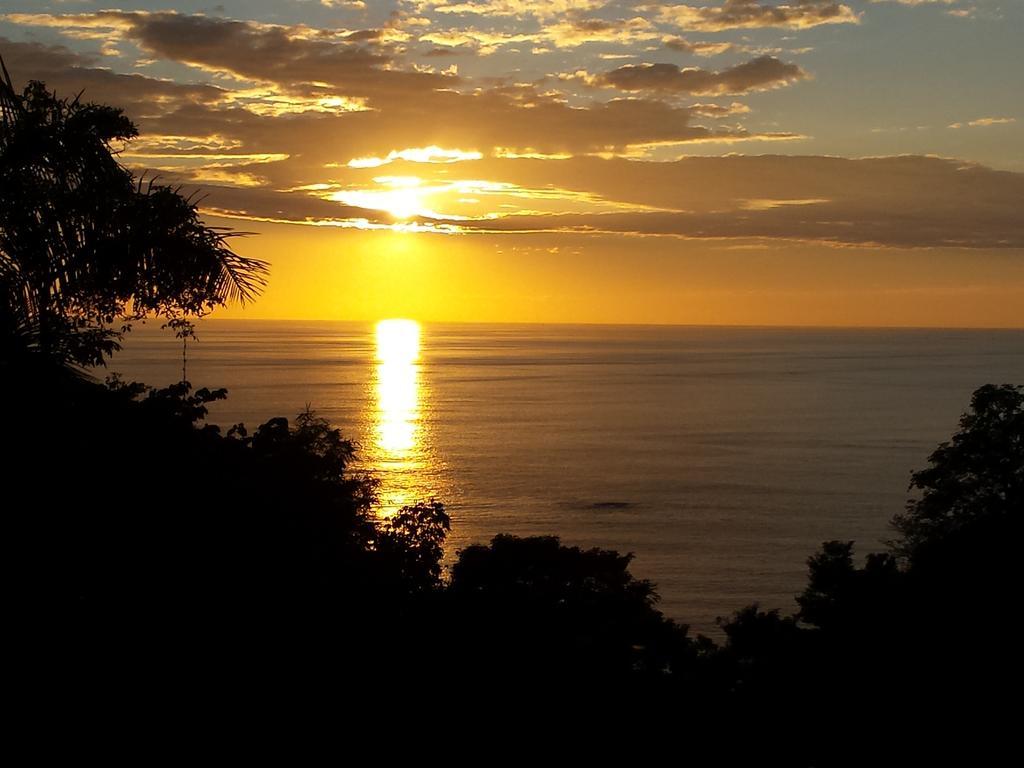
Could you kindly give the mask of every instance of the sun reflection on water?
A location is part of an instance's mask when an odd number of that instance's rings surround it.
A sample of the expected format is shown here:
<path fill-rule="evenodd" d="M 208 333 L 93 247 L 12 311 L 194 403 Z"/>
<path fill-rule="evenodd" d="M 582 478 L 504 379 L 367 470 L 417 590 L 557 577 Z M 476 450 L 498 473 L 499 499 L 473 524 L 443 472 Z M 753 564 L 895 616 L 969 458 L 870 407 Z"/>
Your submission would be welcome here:
<path fill-rule="evenodd" d="M 420 324 L 412 320 L 390 319 L 380 321 L 376 326 L 376 358 L 374 387 L 376 398 L 374 433 L 375 462 L 381 482 L 379 490 L 381 515 L 392 514 L 404 505 L 416 502 L 423 490 L 423 473 L 426 462 L 421 431 Z"/>

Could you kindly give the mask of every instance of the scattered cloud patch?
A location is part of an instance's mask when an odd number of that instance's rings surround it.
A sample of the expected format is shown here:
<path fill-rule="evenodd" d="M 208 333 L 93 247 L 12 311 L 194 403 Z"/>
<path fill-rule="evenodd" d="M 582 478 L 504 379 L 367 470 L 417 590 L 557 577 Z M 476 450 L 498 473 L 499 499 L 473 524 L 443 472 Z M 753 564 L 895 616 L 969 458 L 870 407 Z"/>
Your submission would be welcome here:
<path fill-rule="evenodd" d="M 966 122 L 956 122 L 949 125 L 950 129 L 960 129 L 964 127 L 986 127 L 1012 124 L 1016 122 L 1016 118 L 1010 117 L 984 117 Z"/>
<path fill-rule="evenodd" d="M 719 6 L 699 6 L 664 3 L 649 3 L 640 8 L 655 15 L 662 21 L 687 30 L 714 31 L 778 27 L 792 29 L 805 29 L 827 24 L 858 24 L 860 16 L 846 4 L 829 0 L 792 0 L 788 3 L 773 4 L 752 0 L 726 0 Z"/>
<path fill-rule="evenodd" d="M 476 151 L 467 152 L 457 149 L 446 149 L 432 145 L 428 147 L 393 150 L 384 157 L 374 157 L 354 158 L 347 163 L 348 167 L 355 168 L 373 168 L 389 164 L 397 160 L 403 160 L 420 163 L 441 163 L 446 164 L 469 160 L 479 160 L 483 155 Z"/>
<path fill-rule="evenodd" d="M 629 92 L 653 92 L 710 95 L 739 94 L 782 87 L 807 78 L 808 74 L 796 64 L 786 63 L 772 56 L 762 56 L 749 61 L 720 71 L 711 71 L 695 67 L 683 68 L 669 63 L 625 65 L 594 78 L 595 84 Z"/>

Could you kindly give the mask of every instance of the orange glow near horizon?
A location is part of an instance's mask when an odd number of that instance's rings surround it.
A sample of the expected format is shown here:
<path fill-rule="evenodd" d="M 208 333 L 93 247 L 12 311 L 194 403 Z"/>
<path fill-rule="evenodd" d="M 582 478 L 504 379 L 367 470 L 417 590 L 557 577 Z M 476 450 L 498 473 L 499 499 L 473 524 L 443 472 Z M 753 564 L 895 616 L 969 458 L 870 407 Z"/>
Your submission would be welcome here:
<path fill-rule="evenodd" d="M 500 322 L 818 326 L 1021 327 L 1020 304 L 1024 289 L 1024 263 L 1011 252 L 976 253 L 967 263 L 957 249 L 904 249 L 893 252 L 870 248 L 829 248 L 807 243 L 789 243 L 783 248 L 751 241 L 741 247 L 729 242 L 575 234 L 557 235 L 444 235 L 391 231 L 370 232 L 256 223 L 253 236 L 232 241 L 238 253 L 271 261 L 271 274 L 265 293 L 245 307 L 233 303 L 214 312 L 211 319 L 237 319 L 357 321 L 374 324 L 382 318 L 415 318 L 421 322 Z M 210 218 L 211 225 L 238 226 L 236 221 Z"/>
<path fill-rule="evenodd" d="M 15 90 L 39 81 L 51 92 L 121 109 L 142 133 L 109 146 L 138 183 L 171 187 L 196 204 L 206 224 L 260 237 L 226 239 L 226 246 L 271 265 L 266 290 L 249 306 L 217 308 L 216 318 L 375 322 L 385 317 L 412 317 L 422 322 L 1024 328 L 1024 114 L 1019 103 L 1024 2 L 984 0 L 727 0 L 640 4 L 607 0 L 406 2 L 396 16 L 365 0 L 234 4 L 228 15 L 204 13 L 175 2 L 164 10 L 117 9 L 64 0 L 0 14 L 0 47 Z"/>

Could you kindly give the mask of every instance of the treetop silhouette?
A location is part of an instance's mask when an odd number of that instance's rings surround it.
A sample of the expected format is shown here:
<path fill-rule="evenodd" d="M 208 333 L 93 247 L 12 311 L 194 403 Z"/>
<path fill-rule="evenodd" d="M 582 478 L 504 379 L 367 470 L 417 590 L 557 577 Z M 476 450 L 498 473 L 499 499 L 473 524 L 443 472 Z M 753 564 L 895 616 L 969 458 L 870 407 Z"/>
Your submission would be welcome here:
<path fill-rule="evenodd" d="M 59 97 L 34 80 L 19 94 L 0 60 L 0 296 L 0 341 L 7 354 L 35 350 L 58 362 L 87 366 L 102 364 L 134 320 L 155 316 L 170 320 L 201 316 L 220 304 L 253 300 L 265 285 L 266 262 L 238 255 L 229 246 L 228 239 L 244 233 L 204 225 L 193 197 L 184 197 L 178 189 L 137 178 L 118 161 L 116 143 L 129 141 L 139 134 L 134 124 L 118 108 Z"/>
<path fill-rule="evenodd" d="M 908 501 L 905 511 L 894 518 L 893 525 L 902 537 L 895 544 L 896 551 L 912 561 L 927 556 L 953 535 L 1020 514 L 1024 507 L 1024 387 L 1007 384 L 997 385 L 988 384 L 979 388 L 972 394 L 969 411 L 961 417 L 959 430 L 950 441 L 941 443 L 929 457 L 930 466 L 912 474 L 911 488 L 920 491 L 920 495 Z"/>

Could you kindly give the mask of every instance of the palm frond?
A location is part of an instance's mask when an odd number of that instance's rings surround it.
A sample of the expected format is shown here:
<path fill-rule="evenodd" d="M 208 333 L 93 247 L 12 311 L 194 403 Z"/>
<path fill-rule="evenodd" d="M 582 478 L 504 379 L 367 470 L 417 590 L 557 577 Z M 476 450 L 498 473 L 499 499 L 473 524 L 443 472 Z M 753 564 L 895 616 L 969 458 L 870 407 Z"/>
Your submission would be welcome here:
<path fill-rule="evenodd" d="M 0 281 L 4 297 L 10 299 L 11 311 L 3 313 L 3 323 L 26 322 L 38 325 L 38 347 L 93 365 L 116 343 L 108 331 L 116 317 L 152 314 L 165 317 L 198 316 L 221 304 L 252 302 L 265 288 L 268 263 L 233 252 L 229 239 L 250 234 L 206 225 L 198 212 L 199 194 L 157 183 L 157 177 L 142 174 L 137 178 L 119 162 L 111 143 L 134 138 L 138 131 L 119 109 L 82 102 L 81 92 L 71 100 L 57 98 L 40 82 L 30 81 L 23 95 L 16 92 L 5 64 L 0 59 L 0 169 L 5 183 L 0 188 Z"/>

